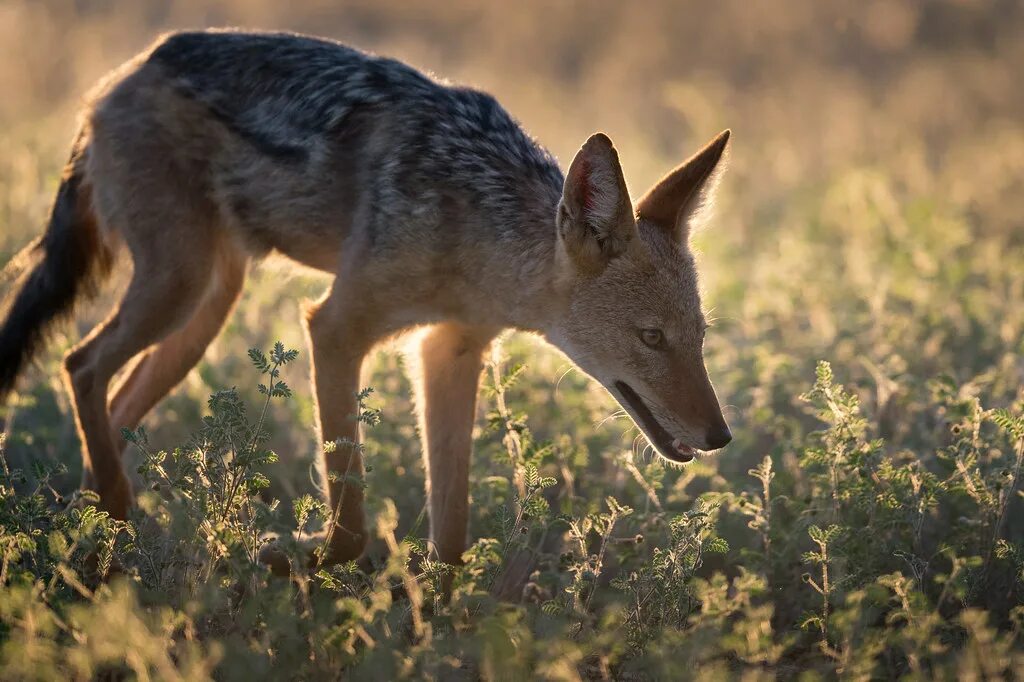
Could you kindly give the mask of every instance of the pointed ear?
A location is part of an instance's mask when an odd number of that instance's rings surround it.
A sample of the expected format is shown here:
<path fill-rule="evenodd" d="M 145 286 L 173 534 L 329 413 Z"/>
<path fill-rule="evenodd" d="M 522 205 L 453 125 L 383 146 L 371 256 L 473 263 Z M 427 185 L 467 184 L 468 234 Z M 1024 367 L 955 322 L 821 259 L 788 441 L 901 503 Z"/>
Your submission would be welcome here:
<path fill-rule="evenodd" d="M 634 235 L 636 229 L 633 211 L 617 153 L 610 139 L 601 132 L 589 138 L 576 155 L 570 166 L 564 183 L 563 194 L 558 211 L 557 224 L 559 236 L 572 260 L 580 267 L 587 270 L 599 270 L 612 258 L 622 253 Z"/>
<path fill-rule="evenodd" d="M 690 222 L 711 202 L 718 179 L 725 167 L 724 158 L 731 132 L 726 129 L 694 156 L 670 172 L 651 188 L 637 204 L 637 215 L 672 233 L 677 241 L 684 242 L 688 239 Z"/>

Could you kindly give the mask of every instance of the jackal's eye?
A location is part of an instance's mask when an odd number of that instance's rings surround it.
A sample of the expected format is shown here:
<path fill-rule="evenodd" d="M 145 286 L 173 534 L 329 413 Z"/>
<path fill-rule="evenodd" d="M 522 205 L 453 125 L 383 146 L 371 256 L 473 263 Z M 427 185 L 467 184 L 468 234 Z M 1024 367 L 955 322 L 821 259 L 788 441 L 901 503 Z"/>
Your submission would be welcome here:
<path fill-rule="evenodd" d="M 658 329 L 643 329 L 640 334 L 643 342 L 647 345 L 653 348 L 659 347 L 663 341 L 663 332 Z"/>

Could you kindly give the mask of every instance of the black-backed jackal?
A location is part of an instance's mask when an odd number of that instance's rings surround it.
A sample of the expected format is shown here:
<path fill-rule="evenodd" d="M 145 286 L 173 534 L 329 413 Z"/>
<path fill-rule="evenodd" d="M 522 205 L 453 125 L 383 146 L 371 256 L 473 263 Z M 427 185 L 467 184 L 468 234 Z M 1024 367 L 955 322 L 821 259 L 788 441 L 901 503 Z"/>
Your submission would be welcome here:
<path fill-rule="evenodd" d="M 69 353 L 64 363 L 82 445 L 85 487 L 98 491 L 103 509 L 124 518 L 134 498 L 121 463 L 121 428 L 131 428 L 196 365 L 232 309 L 252 262 L 272 251 L 336 276 L 328 294 L 306 309 L 321 439 L 357 441 L 355 414 L 362 358 L 381 340 L 412 327 L 425 327 L 415 372 L 427 474 L 432 540 L 441 561 L 458 562 L 466 541 L 469 461 L 478 382 L 485 348 L 503 328 L 538 332 L 609 390 L 664 458 L 682 463 L 731 439 L 702 359 L 705 324 L 688 237 L 691 222 L 711 196 L 729 136 L 726 131 L 633 203 L 628 194 L 615 148 L 604 134 L 593 135 L 579 150 L 566 175 L 489 94 L 437 82 L 402 63 L 365 54 L 336 43 L 296 35 L 209 31 L 173 34 L 113 73 L 95 91 L 61 183 L 47 232 L 17 258 L 26 267 L 0 330 L 0 398 L 7 394 L 53 323 L 96 285 L 122 252 L 130 254 L 134 274 L 118 309 Z M 366 542 L 362 492 L 341 478 L 327 487 L 331 504 L 343 500 L 330 561 L 359 556 Z M 362 473 L 359 450 L 341 445 L 323 457 L 327 471 Z M 111 391 L 114 374 L 139 357 Z"/>

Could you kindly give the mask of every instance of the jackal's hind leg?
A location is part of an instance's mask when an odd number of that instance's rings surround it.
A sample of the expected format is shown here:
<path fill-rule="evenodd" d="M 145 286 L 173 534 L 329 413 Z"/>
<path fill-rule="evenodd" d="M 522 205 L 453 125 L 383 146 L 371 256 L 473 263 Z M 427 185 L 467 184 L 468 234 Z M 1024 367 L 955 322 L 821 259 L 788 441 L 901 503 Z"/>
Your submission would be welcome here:
<path fill-rule="evenodd" d="M 218 259 L 214 276 L 204 297 L 185 326 L 170 334 L 161 342 L 143 354 L 124 379 L 114 390 L 109 409 L 114 442 L 123 450 L 124 442 L 120 434 L 123 428 L 135 429 L 144 416 L 179 383 L 187 376 L 189 371 L 201 360 L 206 349 L 216 337 L 235 304 L 244 284 L 247 259 L 240 251 L 223 252 Z"/>
<path fill-rule="evenodd" d="M 84 339 L 65 357 L 65 378 L 70 390 L 83 454 L 83 488 L 95 490 L 101 497 L 100 507 L 116 518 L 125 518 L 133 499 L 131 486 L 122 468 L 119 448 L 112 434 L 107 399 L 109 383 L 116 372 L 137 354 L 182 326 L 188 320 L 206 288 L 209 279 L 210 263 L 203 257 L 194 255 L 182 263 L 136 263 L 135 274 L 117 311 Z"/>
<path fill-rule="evenodd" d="M 455 323 L 447 323 L 431 327 L 422 339 L 420 350 L 420 369 L 416 378 L 418 415 L 422 437 L 429 503 L 430 537 L 439 559 L 445 563 L 458 564 L 465 549 L 468 526 L 469 470 L 478 386 L 483 363 L 482 354 L 499 330 L 463 326 Z"/>

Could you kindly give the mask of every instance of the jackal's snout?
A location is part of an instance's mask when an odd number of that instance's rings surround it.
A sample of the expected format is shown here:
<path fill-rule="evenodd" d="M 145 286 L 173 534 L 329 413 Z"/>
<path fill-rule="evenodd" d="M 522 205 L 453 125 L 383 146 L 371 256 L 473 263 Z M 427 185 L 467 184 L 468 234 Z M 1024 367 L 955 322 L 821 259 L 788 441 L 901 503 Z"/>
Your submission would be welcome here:
<path fill-rule="evenodd" d="M 706 442 L 709 450 L 721 449 L 730 443 L 732 439 L 732 434 L 728 425 L 723 419 L 720 423 L 709 428 L 706 437 Z"/>
<path fill-rule="evenodd" d="M 672 450 L 668 455 L 680 455 L 685 461 L 704 452 L 722 449 L 732 441 L 732 434 L 721 408 L 715 391 L 710 382 L 706 377 L 706 372 L 702 372 L 705 376 L 704 382 L 691 383 L 680 389 L 674 389 L 666 401 L 667 413 L 662 413 L 669 431 L 680 435 L 672 444 Z M 660 447 L 659 451 L 665 456 L 665 448 Z M 666 455 L 670 460 L 676 457 Z"/>
<path fill-rule="evenodd" d="M 726 446 L 732 439 L 732 434 L 724 415 L 717 394 L 701 358 L 698 368 L 684 374 L 690 377 L 689 386 L 682 389 L 683 398 L 676 404 L 681 406 L 678 415 L 682 422 L 690 427 L 697 439 L 703 439 L 703 443 L 690 443 L 704 451 L 718 450 Z"/>

